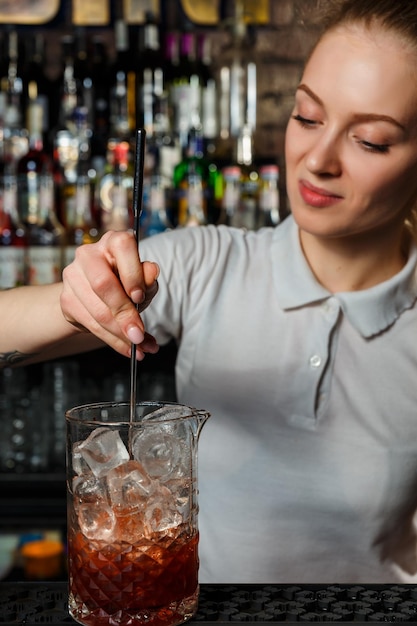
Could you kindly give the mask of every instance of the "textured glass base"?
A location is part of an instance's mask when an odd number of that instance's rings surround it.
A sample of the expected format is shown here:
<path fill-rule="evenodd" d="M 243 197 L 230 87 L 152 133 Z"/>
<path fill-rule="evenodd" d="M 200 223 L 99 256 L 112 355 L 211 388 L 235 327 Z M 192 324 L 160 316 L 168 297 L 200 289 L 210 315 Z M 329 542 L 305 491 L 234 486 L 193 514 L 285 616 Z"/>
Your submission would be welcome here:
<path fill-rule="evenodd" d="M 196 613 L 198 606 L 198 588 L 194 594 L 178 602 L 174 602 L 164 607 L 157 608 L 152 608 L 148 610 L 132 611 L 128 609 L 119 610 L 114 613 L 110 614 L 105 611 L 98 609 L 91 611 L 82 603 L 77 602 L 77 598 L 70 594 L 69 599 L 69 614 L 78 622 L 86 626 L 137 626 L 141 625 L 156 626 L 176 626 L 190 619 Z"/>

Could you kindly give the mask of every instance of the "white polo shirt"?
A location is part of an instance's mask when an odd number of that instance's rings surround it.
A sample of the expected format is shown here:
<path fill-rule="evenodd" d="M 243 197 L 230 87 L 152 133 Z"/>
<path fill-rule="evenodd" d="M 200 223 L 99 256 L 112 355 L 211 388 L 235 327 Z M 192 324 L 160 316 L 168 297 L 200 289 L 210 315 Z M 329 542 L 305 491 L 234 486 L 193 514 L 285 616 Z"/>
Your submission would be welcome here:
<path fill-rule="evenodd" d="M 407 265 L 392 279 L 365 291 L 331 294 L 317 283 L 302 254 L 295 223 L 290 216 L 277 228 L 251 232 L 212 226 L 184 229 L 146 239 L 140 244 L 142 259 L 156 260 L 161 266 L 160 291 L 144 316 L 148 330 L 162 343 L 174 337 L 179 345 L 176 373 L 179 401 L 209 410 L 213 414 L 202 431 L 199 452 L 201 582 L 417 582 L 417 545 L 414 518 L 417 507 L 417 292 L 416 269 L 417 249 L 413 246 Z"/>

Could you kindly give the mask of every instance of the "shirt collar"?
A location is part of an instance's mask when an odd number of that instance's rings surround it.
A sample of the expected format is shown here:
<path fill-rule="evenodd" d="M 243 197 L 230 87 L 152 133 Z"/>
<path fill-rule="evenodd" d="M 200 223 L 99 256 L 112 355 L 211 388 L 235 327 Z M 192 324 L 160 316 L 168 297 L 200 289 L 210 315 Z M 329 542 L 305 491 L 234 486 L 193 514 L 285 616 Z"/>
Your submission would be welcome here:
<path fill-rule="evenodd" d="M 412 244 L 408 260 L 400 272 L 388 280 L 368 289 L 352 292 L 331 293 L 317 282 L 303 254 L 299 239 L 298 228 L 291 214 L 275 231 L 271 251 L 275 286 L 280 306 L 285 310 L 306 306 L 332 297 L 338 301 L 345 315 L 362 336 L 370 337 L 384 330 L 393 324 L 403 311 L 413 306 L 417 296 L 417 245 Z"/>

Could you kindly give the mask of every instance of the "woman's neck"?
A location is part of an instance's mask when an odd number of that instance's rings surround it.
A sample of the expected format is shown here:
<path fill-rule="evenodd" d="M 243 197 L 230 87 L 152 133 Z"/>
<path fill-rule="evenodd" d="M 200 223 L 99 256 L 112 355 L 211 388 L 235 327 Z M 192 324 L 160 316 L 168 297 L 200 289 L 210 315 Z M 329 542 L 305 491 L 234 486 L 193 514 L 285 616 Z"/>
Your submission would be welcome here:
<path fill-rule="evenodd" d="M 317 280 L 332 293 L 363 290 L 369 288 L 389 279 L 400 271 L 406 264 L 409 246 L 409 236 L 402 230 L 396 235 L 392 231 L 385 236 L 368 234 L 341 239 L 329 238 L 321 238 L 301 230 L 300 235 L 300 242 L 307 261 Z"/>

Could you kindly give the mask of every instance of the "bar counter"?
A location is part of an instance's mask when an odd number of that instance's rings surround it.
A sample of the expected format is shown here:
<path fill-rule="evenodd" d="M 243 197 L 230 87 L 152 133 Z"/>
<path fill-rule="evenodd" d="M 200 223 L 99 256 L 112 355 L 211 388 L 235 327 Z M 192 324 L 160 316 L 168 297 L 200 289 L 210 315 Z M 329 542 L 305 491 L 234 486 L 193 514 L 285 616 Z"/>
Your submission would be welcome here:
<path fill-rule="evenodd" d="M 379 584 L 359 585 L 338 585 L 252 584 L 201 584 L 199 607 L 197 614 L 187 623 L 191 626 L 201 622 L 219 626 L 227 622 L 245 622 L 246 626 L 264 623 L 272 624 L 277 623 L 296 624 L 300 622 L 324 622 L 331 624 L 351 623 L 355 626 L 378 622 L 404 622 L 417 625 L 417 585 L 383 585 Z M 69 615 L 67 609 L 67 581 L 29 582 L 0 582 L 0 625 L 5 626 L 14 626 L 18 624 L 50 624 L 57 626 L 76 623 Z"/>

